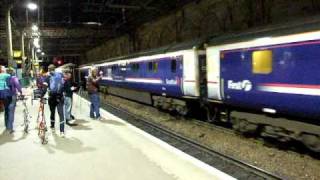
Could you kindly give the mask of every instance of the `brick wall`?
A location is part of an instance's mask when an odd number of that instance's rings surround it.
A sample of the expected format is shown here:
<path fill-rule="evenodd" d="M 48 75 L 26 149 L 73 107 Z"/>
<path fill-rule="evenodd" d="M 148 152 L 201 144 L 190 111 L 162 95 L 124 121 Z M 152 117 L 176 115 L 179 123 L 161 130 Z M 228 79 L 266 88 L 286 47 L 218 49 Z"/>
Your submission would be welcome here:
<path fill-rule="evenodd" d="M 320 14 L 320 0 L 232 0 L 202 0 L 197 3 L 191 3 L 183 7 L 178 11 L 170 13 L 166 16 L 159 18 L 152 22 L 146 23 L 137 28 L 135 32 L 113 39 L 109 40 L 100 46 L 88 51 L 86 54 L 85 62 L 92 62 L 117 56 L 124 55 L 137 51 L 158 47 L 176 42 L 181 42 L 193 39 L 199 37 L 206 37 L 214 35 L 218 35 L 229 32 L 240 32 L 248 28 L 259 27 L 274 24 L 281 24 L 282 22 L 299 21 L 299 19 L 312 17 Z"/>

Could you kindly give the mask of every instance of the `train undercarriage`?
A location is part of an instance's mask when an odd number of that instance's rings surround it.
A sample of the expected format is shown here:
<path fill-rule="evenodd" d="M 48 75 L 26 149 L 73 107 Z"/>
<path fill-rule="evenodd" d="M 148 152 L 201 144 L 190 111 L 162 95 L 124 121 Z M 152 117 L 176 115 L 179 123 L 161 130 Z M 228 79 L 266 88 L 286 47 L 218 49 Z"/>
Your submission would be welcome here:
<path fill-rule="evenodd" d="M 300 121 L 288 119 L 281 117 L 273 117 L 263 114 L 257 114 L 259 113 L 241 111 L 234 109 L 233 111 L 232 109 L 218 104 L 213 105 L 211 104 L 209 108 L 207 106 L 208 122 L 222 122 L 229 123 L 235 131 L 239 132 L 243 134 L 252 134 L 267 138 L 272 138 L 277 140 L 281 142 L 285 142 L 296 141 L 303 143 L 307 148 L 314 152 L 320 152 L 320 128 L 318 125 Z"/>

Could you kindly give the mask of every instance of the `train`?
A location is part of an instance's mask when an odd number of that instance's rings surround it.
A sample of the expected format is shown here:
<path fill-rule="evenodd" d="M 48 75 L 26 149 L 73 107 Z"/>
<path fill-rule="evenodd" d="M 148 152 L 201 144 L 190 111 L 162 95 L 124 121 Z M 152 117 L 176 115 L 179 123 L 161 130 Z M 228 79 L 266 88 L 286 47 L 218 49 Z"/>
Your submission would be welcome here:
<path fill-rule="evenodd" d="M 79 79 L 85 81 L 92 67 L 98 68 L 103 74 L 102 80 L 98 83 L 109 93 L 156 107 L 185 115 L 200 108 L 205 110 L 209 121 L 230 123 L 235 130 L 244 133 L 252 133 L 267 137 L 275 138 L 281 141 L 299 141 L 313 151 L 320 152 L 320 128 L 319 124 L 320 110 L 320 59 L 320 27 L 315 25 L 309 27 L 279 28 L 214 37 L 208 40 L 196 40 L 185 43 L 173 45 L 125 56 L 100 61 L 94 64 L 87 64 L 79 67 Z"/>

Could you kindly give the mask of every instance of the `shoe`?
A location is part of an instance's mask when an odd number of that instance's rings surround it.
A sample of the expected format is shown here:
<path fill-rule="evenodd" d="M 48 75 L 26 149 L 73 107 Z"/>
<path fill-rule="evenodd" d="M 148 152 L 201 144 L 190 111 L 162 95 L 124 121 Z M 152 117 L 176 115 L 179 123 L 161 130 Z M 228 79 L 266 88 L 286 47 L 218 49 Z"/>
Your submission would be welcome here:
<path fill-rule="evenodd" d="M 67 119 L 66 122 L 66 123 L 69 127 L 71 125 L 70 120 Z"/>
<path fill-rule="evenodd" d="M 101 117 L 97 117 L 96 120 L 99 121 L 103 120 L 103 118 Z"/>
<path fill-rule="evenodd" d="M 53 127 L 51 126 L 50 128 L 52 132 L 55 132 L 55 127 Z"/>
<path fill-rule="evenodd" d="M 70 120 L 69 122 L 72 124 L 73 124 L 77 121 L 75 120 Z"/>
<path fill-rule="evenodd" d="M 10 133 L 8 134 L 12 134 L 16 131 L 12 130 L 7 131 Z"/>
<path fill-rule="evenodd" d="M 75 118 L 72 114 L 71 116 L 71 119 L 74 120 L 75 120 Z"/>
<path fill-rule="evenodd" d="M 65 138 L 65 133 L 64 132 L 60 132 L 60 136 L 61 138 Z"/>

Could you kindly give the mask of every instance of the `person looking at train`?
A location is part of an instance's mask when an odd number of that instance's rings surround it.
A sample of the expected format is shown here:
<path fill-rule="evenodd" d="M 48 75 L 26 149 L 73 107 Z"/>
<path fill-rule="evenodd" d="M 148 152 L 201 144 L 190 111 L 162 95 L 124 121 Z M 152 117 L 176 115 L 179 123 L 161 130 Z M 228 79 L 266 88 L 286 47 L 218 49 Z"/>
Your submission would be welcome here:
<path fill-rule="evenodd" d="M 64 82 L 65 80 L 64 87 L 64 95 L 65 93 L 64 106 L 65 114 L 66 124 L 70 126 L 75 126 L 78 124 L 71 123 L 71 117 L 72 99 L 73 93 L 76 89 L 76 87 L 74 87 L 72 83 L 71 76 L 72 76 L 70 71 L 68 70 L 67 69 L 64 73 Z"/>
<path fill-rule="evenodd" d="M 4 117 L 6 129 L 6 132 L 10 133 L 10 134 L 14 132 L 13 129 L 10 129 L 9 124 L 9 106 L 11 102 L 12 98 L 11 97 L 10 91 L 9 84 L 10 75 L 6 72 L 6 70 L 4 66 L 0 66 L 0 100 L 2 100 L 4 105 Z"/>
<path fill-rule="evenodd" d="M 22 94 L 22 90 L 18 77 L 15 76 L 15 70 L 12 68 L 8 68 L 7 73 L 11 75 L 10 76 L 8 82 L 9 82 L 8 85 L 10 89 L 11 93 L 10 91 L 11 97 L 11 101 L 9 105 L 8 122 L 8 130 L 12 133 L 14 132 L 13 127 L 15 110 L 17 101 L 17 97 L 18 92 L 21 96 Z"/>
<path fill-rule="evenodd" d="M 98 85 L 99 79 L 100 81 L 102 77 L 101 74 L 98 76 L 98 69 L 94 68 L 93 68 L 87 80 L 87 90 L 90 97 L 91 106 L 90 107 L 90 117 L 93 119 L 101 120 L 100 111 L 100 105 L 99 88 L 99 83 Z"/>
<path fill-rule="evenodd" d="M 57 109 L 60 120 L 60 133 L 61 137 L 65 137 L 64 125 L 65 121 L 64 112 L 64 97 L 63 95 L 64 81 L 62 72 L 55 71 L 55 66 L 52 64 L 48 66 L 49 76 L 47 79 L 48 88 L 49 92 L 49 97 L 48 101 L 50 109 L 51 114 L 50 115 L 51 125 L 50 123 L 50 127 L 54 132 L 55 124 L 55 111 L 57 107 Z"/>

